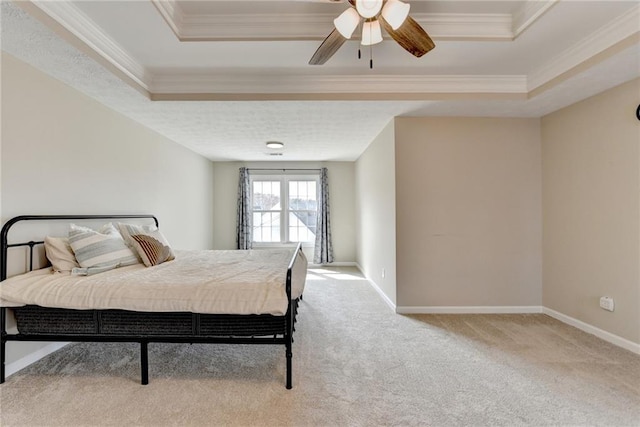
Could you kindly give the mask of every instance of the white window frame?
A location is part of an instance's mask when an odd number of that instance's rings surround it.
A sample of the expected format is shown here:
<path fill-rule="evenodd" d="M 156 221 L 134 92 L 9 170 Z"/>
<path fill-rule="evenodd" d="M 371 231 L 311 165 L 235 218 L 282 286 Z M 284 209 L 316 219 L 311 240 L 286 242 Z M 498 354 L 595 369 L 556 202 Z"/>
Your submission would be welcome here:
<path fill-rule="evenodd" d="M 319 207 L 320 189 L 320 175 L 319 171 L 311 171 L 307 173 L 302 173 L 298 171 L 289 173 L 281 171 L 266 172 L 254 173 L 250 174 L 251 208 L 252 208 L 251 215 L 253 219 L 253 197 L 254 181 L 280 181 L 281 199 L 280 224 L 280 242 L 257 242 L 253 240 L 253 232 L 252 235 L 252 246 L 258 247 L 290 246 L 298 243 L 289 240 L 289 216 L 290 210 L 288 205 L 289 201 L 289 181 L 314 181 L 316 184 L 316 190 L 317 208 Z M 302 242 L 302 247 L 313 247 L 316 243 L 312 241 L 310 242 Z"/>

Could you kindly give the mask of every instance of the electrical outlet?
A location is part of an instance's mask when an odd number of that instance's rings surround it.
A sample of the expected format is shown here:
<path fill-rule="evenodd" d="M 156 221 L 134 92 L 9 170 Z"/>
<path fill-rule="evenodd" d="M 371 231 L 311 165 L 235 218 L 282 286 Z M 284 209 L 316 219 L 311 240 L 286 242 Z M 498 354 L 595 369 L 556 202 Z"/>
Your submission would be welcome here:
<path fill-rule="evenodd" d="M 600 307 L 606 310 L 613 312 L 614 310 L 614 302 L 613 298 L 606 296 L 604 296 L 600 298 L 600 302 L 599 303 Z"/>

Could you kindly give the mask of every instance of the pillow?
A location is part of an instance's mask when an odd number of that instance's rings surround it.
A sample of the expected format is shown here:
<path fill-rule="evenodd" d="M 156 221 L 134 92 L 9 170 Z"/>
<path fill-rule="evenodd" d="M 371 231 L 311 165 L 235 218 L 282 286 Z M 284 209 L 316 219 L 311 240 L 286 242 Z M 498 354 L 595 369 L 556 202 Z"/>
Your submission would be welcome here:
<path fill-rule="evenodd" d="M 112 265 L 123 266 L 135 264 L 139 263 L 138 258 L 126 244 L 122 237 L 111 223 L 104 225 L 99 232 L 91 229 L 74 224 L 70 224 L 69 235 L 69 242 L 80 267 L 88 268 L 95 267 L 103 267 Z"/>
<path fill-rule="evenodd" d="M 122 223 L 116 223 L 117 229 L 127 245 L 135 250 L 135 242 L 131 236 L 135 234 L 143 234 L 149 232 L 159 230 L 155 225 L 138 225 Z"/>
<path fill-rule="evenodd" d="M 69 239 L 64 237 L 53 237 L 47 236 L 44 241 L 45 253 L 47 258 L 50 262 L 54 270 L 54 271 L 67 272 L 79 266 L 73 251 L 69 243 Z"/>
<path fill-rule="evenodd" d="M 124 239 L 136 250 L 142 261 L 147 267 L 158 265 L 164 262 L 174 260 L 175 256 L 167 240 L 155 226 L 143 226 L 128 224 L 118 223 L 118 228 Z"/>

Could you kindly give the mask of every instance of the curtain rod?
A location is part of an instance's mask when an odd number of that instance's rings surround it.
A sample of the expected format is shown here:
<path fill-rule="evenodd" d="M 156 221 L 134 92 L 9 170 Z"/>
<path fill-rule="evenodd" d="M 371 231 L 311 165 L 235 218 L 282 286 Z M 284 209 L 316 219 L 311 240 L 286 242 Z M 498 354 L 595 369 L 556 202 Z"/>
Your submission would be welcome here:
<path fill-rule="evenodd" d="M 269 168 L 247 168 L 248 171 L 321 171 L 321 168 Z"/>

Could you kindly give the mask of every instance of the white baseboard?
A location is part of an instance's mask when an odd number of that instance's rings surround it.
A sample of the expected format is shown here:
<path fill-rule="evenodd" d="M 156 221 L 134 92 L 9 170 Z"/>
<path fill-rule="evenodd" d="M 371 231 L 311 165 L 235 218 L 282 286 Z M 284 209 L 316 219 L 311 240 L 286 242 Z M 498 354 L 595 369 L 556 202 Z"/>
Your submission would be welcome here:
<path fill-rule="evenodd" d="M 320 264 L 308 263 L 308 268 L 313 268 L 334 267 L 357 267 L 357 263 L 355 262 L 331 262 L 333 263 L 325 264 Z"/>
<path fill-rule="evenodd" d="M 391 300 L 382 290 L 375 282 L 370 279 L 367 279 L 371 285 L 377 292 L 388 306 L 394 311 L 396 311 L 396 306 Z"/>
<path fill-rule="evenodd" d="M 542 313 L 543 308 L 540 306 L 398 306 L 395 311 L 400 314 L 517 314 Z"/>
<path fill-rule="evenodd" d="M 636 354 L 640 354 L 640 344 L 633 342 L 621 337 L 571 317 L 546 307 L 542 307 L 542 312 L 547 315 L 569 325 L 596 336 L 610 343 L 628 350 Z"/>
<path fill-rule="evenodd" d="M 46 346 L 15 361 L 11 363 L 8 363 L 5 367 L 5 373 L 6 377 L 7 377 L 34 363 L 48 355 L 60 349 L 70 343 L 67 342 L 54 342 Z"/>
<path fill-rule="evenodd" d="M 394 311 L 396 311 L 396 306 L 393 302 L 382 290 L 372 279 L 366 276 L 362 267 L 357 263 L 355 263 L 355 265 L 367 280 L 375 291 L 378 293 L 386 304 Z"/>
<path fill-rule="evenodd" d="M 536 306 L 421 306 L 411 307 L 403 306 L 397 307 L 372 280 L 366 279 L 392 310 L 399 314 L 518 314 L 543 313 L 564 323 L 596 336 L 610 343 L 630 351 L 636 354 L 640 354 L 640 345 L 628 340 L 546 307 Z M 68 342 L 54 342 L 33 353 L 6 365 L 5 370 L 6 378 L 35 362 L 69 344 Z"/>
<path fill-rule="evenodd" d="M 564 323 L 596 336 L 608 342 L 637 354 L 640 354 L 640 344 L 631 341 L 586 323 L 543 306 L 398 306 L 395 311 L 400 314 L 519 314 L 542 313 L 554 318 Z"/>

